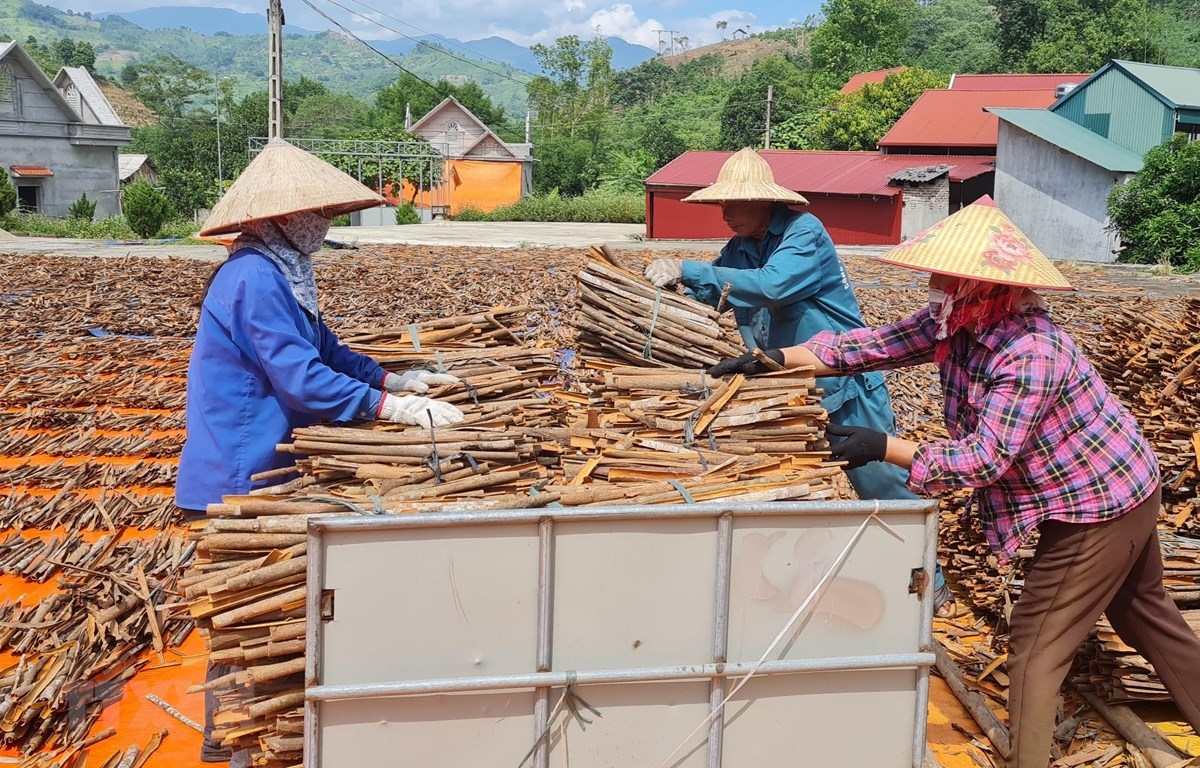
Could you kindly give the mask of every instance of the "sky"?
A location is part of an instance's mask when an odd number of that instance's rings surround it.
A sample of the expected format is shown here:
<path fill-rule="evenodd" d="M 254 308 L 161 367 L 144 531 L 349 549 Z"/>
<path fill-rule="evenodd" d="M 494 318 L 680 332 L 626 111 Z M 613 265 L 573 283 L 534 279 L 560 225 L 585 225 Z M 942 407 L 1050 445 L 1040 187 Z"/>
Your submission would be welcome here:
<path fill-rule="evenodd" d="M 615 36 L 656 50 L 665 49 L 671 39 L 685 38 L 690 47 L 716 42 L 742 28 L 752 34 L 801 23 L 808 15 L 818 12 L 821 0 L 737 0 L 734 6 L 727 0 L 637 0 L 622 2 L 598 0 L 310 0 L 314 5 L 364 38 L 384 39 L 407 35 L 433 34 L 468 41 L 496 35 L 525 46 L 537 43 L 552 44 L 556 38 L 573 33 L 587 39 L 598 32 L 604 36 Z M 57 7 L 82 12 L 122 12 L 148 7 L 181 5 L 223 7 L 250 13 L 264 13 L 267 0 L 39 0 Z M 331 25 L 300 0 L 282 0 L 287 24 L 314 30 L 330 29 Z M 727 22 L 724 30 L 718 28 L 718 22 Z M 363 15 L 378 23 L 364 20 Z"/>

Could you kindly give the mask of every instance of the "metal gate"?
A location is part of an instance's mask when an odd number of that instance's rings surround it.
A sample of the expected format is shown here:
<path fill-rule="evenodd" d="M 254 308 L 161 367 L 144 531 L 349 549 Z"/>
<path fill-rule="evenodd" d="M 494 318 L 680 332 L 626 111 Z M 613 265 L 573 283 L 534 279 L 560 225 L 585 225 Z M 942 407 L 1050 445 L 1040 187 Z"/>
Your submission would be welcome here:
<path fill-rule="evenodd" d="M 605 507 L 311 519 L 309 535 L 305 766 L 387 765 L 457 768 L 569 765 L 573 768 L 741 768 L 745 766 L 923 766 L 931 643 L 931 589 L 937 526 L 936 503 L 855 501 Z"/>

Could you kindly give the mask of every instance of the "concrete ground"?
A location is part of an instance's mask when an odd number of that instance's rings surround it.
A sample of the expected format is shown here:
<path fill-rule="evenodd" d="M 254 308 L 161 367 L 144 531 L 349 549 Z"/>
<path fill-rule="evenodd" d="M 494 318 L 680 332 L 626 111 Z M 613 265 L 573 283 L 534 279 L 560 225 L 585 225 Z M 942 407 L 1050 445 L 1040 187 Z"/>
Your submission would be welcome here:
<path fill-rule="evenodd" d="M 331 229 L 329 239 L 349 245 L 392 244 L 457 247 L 462 246 L 508 248 L 581 248 L 603 244 L 612 249 L 632 249 L 642 251 L 691 251 L 716 255 L 726 240 L 644 240 L 645 226 L 638 224 L 553 223 L 535 222 L 464 222 L 439 220 L 416 225 L 364 227 L 338 227 Z M 156 241 L 128 242 L 31 237 L 17 237 L 0 241 L 0 252 L 116 257 L 137 256 L 166 258 L 177 257 L 216 261 L 225 259 L 226 251 L 223 245 Z M 1200 276 L 1184 275 L 1157 276 L 1145 267 L 1097 264 L 1092 268 L 1104 271 L 1106 277 L 1162 295 L 1200 295 Z M 843 246 L 838 249 L 843 256 L 878 257 L 888 250 L 888 246 Z"/>

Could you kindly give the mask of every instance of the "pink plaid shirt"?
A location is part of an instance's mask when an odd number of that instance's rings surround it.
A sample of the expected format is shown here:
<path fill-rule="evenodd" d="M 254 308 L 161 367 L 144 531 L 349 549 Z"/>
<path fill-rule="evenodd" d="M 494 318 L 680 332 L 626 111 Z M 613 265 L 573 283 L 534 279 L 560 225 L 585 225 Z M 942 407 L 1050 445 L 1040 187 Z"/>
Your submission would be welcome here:
<path fill-rule="evenodd" d="M 934 494 L 960 486 L 973 487 L 986 538 L 1002 560 L 1008 560 L 1040 522 L 1050 519 L 1071 523 L 1092 523 L 1116 519 L 1148 498 L 1160 481 L 1156 457 L 1132 415 L 1114 396 L 1068 334 L 1056 325 L 1043 310 L 1033 310 L 1004 320 L 974 340 L 964 332 L 952 338 L 952 352 L 939 368 L 950 440 L 922 443 L 915 453 L 908 486 L 916 493 Z M 896 368 L 930 362 L 934 360 L 936 326 L 925 308 L 907 319 L 876 329 L 867 328 L 838 333 L 823 331 L 803 344 L 828 366 L 845 373 Z"/>

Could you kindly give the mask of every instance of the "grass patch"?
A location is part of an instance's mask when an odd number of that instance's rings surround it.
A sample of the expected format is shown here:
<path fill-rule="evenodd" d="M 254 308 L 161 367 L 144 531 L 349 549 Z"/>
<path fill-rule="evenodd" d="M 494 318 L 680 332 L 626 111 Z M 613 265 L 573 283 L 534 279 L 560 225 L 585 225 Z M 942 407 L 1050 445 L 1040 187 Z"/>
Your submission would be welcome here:
<path fill-rule="evenodd" d="M 140 240 L 122 215 L 94 221 L 75 218 L 52 218 L 44 215 L 12 212 L 0 219 L 0 227 L 15 235 L 106 240 Z M 199 227 L 189 220 L 177 219 L 165 223 L 155 239 L 173 239 L 190 240 Z"/>
<path fill-rule="evenodd" d="M 578 197 L 564 197 L 552 192 L 546 195 L 531 195 L 509 205 L 500 206 L 489 213 L 470 206 L 461 207 L 452 218 L 458 221 L 517 221 L 540 222 L 617 223 L 645 223 L 645 200 L 643 194 L 613 193 L 591 190 Z"/>

